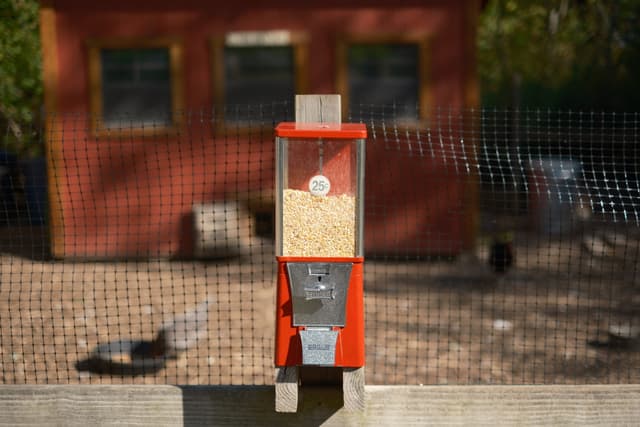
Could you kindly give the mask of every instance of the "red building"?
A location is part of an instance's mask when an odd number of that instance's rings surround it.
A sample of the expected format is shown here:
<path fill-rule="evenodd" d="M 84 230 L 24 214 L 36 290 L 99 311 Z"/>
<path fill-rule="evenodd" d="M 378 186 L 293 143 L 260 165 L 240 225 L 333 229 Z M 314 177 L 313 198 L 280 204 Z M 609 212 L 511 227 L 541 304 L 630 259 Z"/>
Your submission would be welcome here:
<path fill-rule="evenodd" d="M 53 256 L 75 258 L 147 256 L 189 256 L 192 252 L 190 215 L 193 204 L 228 199 L 230 194 L 254 194 L 273 181 L 273 142 L 270 137 L 253 138 L 254 129 L 240 116 L 227 112 L 216 125 L 182 113 L 219 109 L 225 105 L 291 99 L 294 93 L 341 93 L 345 110 L 358 103 L 416 105 L 400 112 L 408 122 L 426 123 L 435 106 L 458 108 L 474 106 L 478 101 L 475 73 L 475 33 L 481 5 L 479 0 L 405 0 L 333 1 L 240 1 L 233 3 L 211 1 L 119 0 L 94 3 L 76 0 L 42 0 L 41 17 L 46 110 L 54 115 L 47 128 L 50 220 Z M 370 178 L 383 163 L 385 179 L 367 181 L 367 199 L 391 208 L 383 216 L 367 213 L 365 234 L 367 252 L 457 253 L 472 242 L 476 218 L 475 192 L 467 179 L 447 174 L 437 155 L 428 161 L 412 162 L 375 150 L 367 153 L 367 173 Z M 238 136 L 231 151 L 212 127 L 236 128 Z M 396 189 L 417 182 L 439 182 L 440 186 L 427 185 L 420 197 Z M 86 113 L 84 118 L 56 113 Z M 428 238 L 431 232 L 448 238 Z M 384 73 L 370 71 L 385 68 Z M 122 113 L 130 113 L 123 122 Z"/>

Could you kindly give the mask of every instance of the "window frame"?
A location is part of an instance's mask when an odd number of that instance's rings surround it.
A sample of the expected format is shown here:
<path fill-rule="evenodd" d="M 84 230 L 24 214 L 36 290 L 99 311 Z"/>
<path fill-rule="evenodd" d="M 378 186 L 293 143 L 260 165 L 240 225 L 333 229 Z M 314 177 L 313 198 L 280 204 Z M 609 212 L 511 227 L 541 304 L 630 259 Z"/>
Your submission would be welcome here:
<path fill-rule="evenodd" d="M 287 41 L 278 43 L 247 43 L 246 46 L 258 47 L 281 46 L 291 46 L 293 51 L 294 85 L 294 95 L 307 93 L 309 85 L 309 38 L 308 33 L 299 31 L 279 30 L 258 30 L 254 31 L 231 31 L 211 37 L 210 41 L 211 59 L 211 68 L 213 99 L 213 109 L 219 113 L 219 120 L 216 127 L 234 126 L 241 132 L 250 132 L 259 126 L 226 121 L 222 113 L 227 103 L 226 97 L 224 52 L 228 38 L 235 34 L 246 34 L 249 38 L 254 35 L 265 34 L 267 39 L 269 34 L 286 34 Z"/>
<path fill-rule="evenodd" d="M 342 34 L 338 37 L 336 47 L 336 88 L 342 97 L 342 116 L 347 117 L 350 103 L 348 67 L 348 47 L 353 44 L 368 44 L 372 45 L 387 44 L 413 44 L 417 46 L 418 54 L 418 101 L 419 115 L 417 120 L 402 121 L 407 125 L 420 126 L 427 122 L 432 104 L 429 77 L 429 66 L 430 36 L 425 34 L 416 34 L 407 33 L 403 34 Z"/>
<path fill-rule="evenodd" d="M 92 134 L 97 137 L 130 136 L 140 137 L 177 134 L 182 125 L 183 119 L 184 99 L 183 48 L 181 40 L 175 38 L 151 38 L 147 39 L 91 39 L 87 41 L 89 92 L 90 126 Z M 104 126 L 103 107 L 103 91 L 101 49 L 146 49 L 148 48 L 166 48 L 169 55 L 170 89 L 171 99 L 171 124 L 151 127 L 134 125 L 127 128 L 118 129 Z"/>

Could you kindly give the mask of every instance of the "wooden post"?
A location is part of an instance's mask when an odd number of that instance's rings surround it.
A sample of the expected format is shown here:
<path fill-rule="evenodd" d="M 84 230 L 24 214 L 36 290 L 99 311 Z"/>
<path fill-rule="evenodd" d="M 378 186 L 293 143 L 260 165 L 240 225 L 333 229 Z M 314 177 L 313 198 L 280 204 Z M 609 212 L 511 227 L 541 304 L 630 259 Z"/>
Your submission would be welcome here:
<path fill-rule="evenodd" d="M 276 368 L 275 377 L 275 406 L 276 412 L 288 412 L 290 413 L 297 412 L 298 400 L 298 388 L 299 376 L 298 367 L 293 366 L 291 367 L 284 367 Z"/>
<path fill-rule="evenodd" d="M 302 123 L 341 123 L 341 100 L 340 95 L 296 95 L 295 102 L 295 121 Z"/>
<path fill-rule="evenodd" d="M 335 385 L 335 375 L 328 374 L 327 369 L 333 370 L 341 368 L 292 367 L 276 368 L 275 385 L 276 412 L 296 412 L 298 400 L 298 383 L 305 385 L 306 378 L 312 385 Z M 295 104 L 295 116 L 296 122 L 305 123 L 341 123 L 341 100 L 340 95 L 296 95 Z M 365 407 L 364 380 L 364 367 L 359 368 L 342 368 L 342 383 L 344 407 L 349 411 L 363 411 Z"/>

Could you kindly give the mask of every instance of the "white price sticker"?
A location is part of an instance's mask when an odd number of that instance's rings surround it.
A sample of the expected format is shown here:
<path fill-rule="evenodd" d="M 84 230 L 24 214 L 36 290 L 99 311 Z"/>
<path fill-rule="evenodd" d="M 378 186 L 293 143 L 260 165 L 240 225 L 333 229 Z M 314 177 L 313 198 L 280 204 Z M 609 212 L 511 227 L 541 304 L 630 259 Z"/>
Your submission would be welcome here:
<path fill-rule="evenodd" d="M 312 195 L 317 196 L 325 196 L 329 193 L 330 189 L 330 182 L 328 178 L 322 175 L 316 175 L 310 179 L 309 184 L 309 190 Z"/>

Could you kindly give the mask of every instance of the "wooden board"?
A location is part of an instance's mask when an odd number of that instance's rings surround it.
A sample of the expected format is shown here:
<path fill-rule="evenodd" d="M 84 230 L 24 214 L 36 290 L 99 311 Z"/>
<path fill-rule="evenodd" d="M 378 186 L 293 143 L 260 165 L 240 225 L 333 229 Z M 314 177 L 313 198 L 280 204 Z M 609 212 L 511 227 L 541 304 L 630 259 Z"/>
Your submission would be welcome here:
<path fill-rule="evenodd" d="M 296 95 L 295 100 L 295 116 L 296 122 L 305 123 L 341 123 L 341 100 L 340 95 Z M 301 376 L 309 378 L 314 378 L 313 383 L 317 383 L 316 378 L 322 378 L 326 373 L 321 369 L 310 367 L 301 367 L 295 370 L 296 381 L 294 388 L 292 375 L 294 375 L 292 368 L 287 368 L 286 371 L 281 368 L 276 368 L 275 379 L 276 394 L 275 395 L 275 407 L 277 412 L 296 412 L 298 403 L 298 396 L 297 379 Z M 327 385 L 335 383 L 332 381 L 327 381 Z"/>
<path fill-rule="evenodd" d="M 342 383 L 344 408 L 348 411 L 352 411 L 361 412 L 365 410 L 365 370 L 364 366 L 359 368 L 343 368 L 343 381 Z"/>
<path fill-rule="evenodd" d="M 284 367 L 276 368 L 275 381 L 275 412 L 293 413 L 297 411 L 299 397 L 298 392 L 299 373 L 297 367 L 294 366 L 290 367 Z"/>
<path fill-rule="evenodd" d="M 195 386 L 183 387 L 159 385 L 118 386 L 108 385 L 87 385 L 82 386 L 0 386 L 0 426 L 49 426 L 134 425 L 138 426 L 257 425 L 297 426 L 302 425 L 334 426 L 357 425 L 365 426 L 412 425 L 461 425 L 522 426 L 537 425 L 578 426 L 591 425 L 614 426 L 637 425 L 640 414 L 640 385 L 532 386 L 366 386 L 367 407 L 363 413 L 355 413 L 344 410 L 340 390 L 332 388 L 305 387 L 298 413 L 283 414 L 273 411 L 274 388 L 270 386 Z"/>
<path fill-rule="evenodd" d="M 341 99 L 340 95 L 296 95 L 295 102 L 295 114 L 296 122 L 305 123 L 341 123 Z"/>

